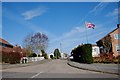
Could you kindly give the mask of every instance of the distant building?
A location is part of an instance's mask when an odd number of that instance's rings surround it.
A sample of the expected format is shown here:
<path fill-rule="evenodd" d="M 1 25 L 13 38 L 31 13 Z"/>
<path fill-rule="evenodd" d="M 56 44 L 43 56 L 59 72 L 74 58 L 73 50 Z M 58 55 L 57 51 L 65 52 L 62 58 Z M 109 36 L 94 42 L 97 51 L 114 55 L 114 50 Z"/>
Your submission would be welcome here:
<path fill-rule="evenodd" d="M 93 46 L 92 44 L 92 56 L 95 57 L 99 57 L 100 51 L 99 52 L 99 47 L 98 46 L 94 44 Z"/>
<path fill-rule="evenodd" d="M 54 58 L 54 54 L 53 53 L 49 53 L 51 54 L 48 54 L 48 59 L 50 59 Z"/>
<path fill-rule="evenodd" d="M 67 59 L 68 55 L 67 53 L 61 53 L 61 59 Z"/>
<path fill-rule="evenodd" d="M 102 53 L 106 53 L 107 51 L 106 47 L 103 45 L 103 41 L 106 41 L 106 39 L 109 39 L 111 43 L 110 53 L 111 52 L 113 52 L 113 54 L 116 58 L 119 54 L 120 56 L 120 24 L 118 24 L 116 29 L 115 29 L 109 33 L 104 37 L 96 42 L 97 44 L 100 48 L 100 52 Z"/>

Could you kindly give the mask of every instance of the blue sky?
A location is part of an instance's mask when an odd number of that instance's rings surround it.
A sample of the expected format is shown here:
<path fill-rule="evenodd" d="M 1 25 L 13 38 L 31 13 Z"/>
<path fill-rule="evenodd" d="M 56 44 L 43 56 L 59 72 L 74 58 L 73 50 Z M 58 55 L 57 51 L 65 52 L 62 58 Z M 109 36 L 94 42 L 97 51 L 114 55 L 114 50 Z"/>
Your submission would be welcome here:
<path fill-rule="evenodd" d="M 85 23 L 86 21 L 95 24 L 95 29 L 87 29 L 88 41 L 90 43 L 95 44 L 99 39 L 103 37 L 108 33 L 117 27 L 118 19 L 118 3 L 113 2 L 107 3 L 109 2 L 3 2 L 2 5 L 2 37 L 9 42 L 14 45 L 17 44 L 21 45 L 23 44 L 22 42 L 23 40 L 26 36 L 27 35 L 32 32 L 41 32 L 47 35 L 49 39 L 49 44 L 47 49 L 46 52 L 49 53 L 53 52 L 55 48 L 60 48 L 60 42 L 62 45 L 62 52 L 69 53 L 72 49 L 73 48 L 80 44 L 85 43 L 86 43 L 86 30 Z"/>

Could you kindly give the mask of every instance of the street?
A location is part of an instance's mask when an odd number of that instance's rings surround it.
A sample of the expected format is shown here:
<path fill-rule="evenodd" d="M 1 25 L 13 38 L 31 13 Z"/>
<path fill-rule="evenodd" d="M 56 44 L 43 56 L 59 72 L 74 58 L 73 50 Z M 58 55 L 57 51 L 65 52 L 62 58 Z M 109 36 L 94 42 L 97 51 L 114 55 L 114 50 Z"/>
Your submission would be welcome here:
<path fill-rule="evenodd" d="M 29 66 L 24 67 L 12 68 L 8 69 L 4 69 L 2 72 L 2 77 L 5 78 L 118 78 L 118 75 L 104 73 L 96 72 L 85 70 L 74 68 L 70 66 L 67 64 L 67 60 L 61 60 L 57 59 L 59 60 L 52 60 L 48 62 L 42 64 Z"/>

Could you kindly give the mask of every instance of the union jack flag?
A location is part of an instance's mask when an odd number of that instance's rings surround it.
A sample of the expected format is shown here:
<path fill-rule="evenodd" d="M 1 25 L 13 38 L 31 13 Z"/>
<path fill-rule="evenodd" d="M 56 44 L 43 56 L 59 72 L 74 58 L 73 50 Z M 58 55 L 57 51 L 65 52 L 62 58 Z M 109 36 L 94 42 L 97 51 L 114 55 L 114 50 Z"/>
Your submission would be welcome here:
<path fill-rule="evenodd" d="M 90 23 L 86 22 L 86 26 L 87 28 L 91 28 L 94 29 L 95 27 L 96 26 L 92 23 Z"/>

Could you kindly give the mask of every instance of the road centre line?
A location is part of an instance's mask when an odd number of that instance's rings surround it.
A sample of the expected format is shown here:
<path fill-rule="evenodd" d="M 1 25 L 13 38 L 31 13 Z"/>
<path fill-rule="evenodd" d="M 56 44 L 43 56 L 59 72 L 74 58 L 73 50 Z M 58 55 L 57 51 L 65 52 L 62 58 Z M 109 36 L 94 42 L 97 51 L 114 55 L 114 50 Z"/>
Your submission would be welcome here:
<path fill-rule="evenodd" d="M 40 72 L 35 75 L 30 78 L 34 78 L 44 72 Z"/>

